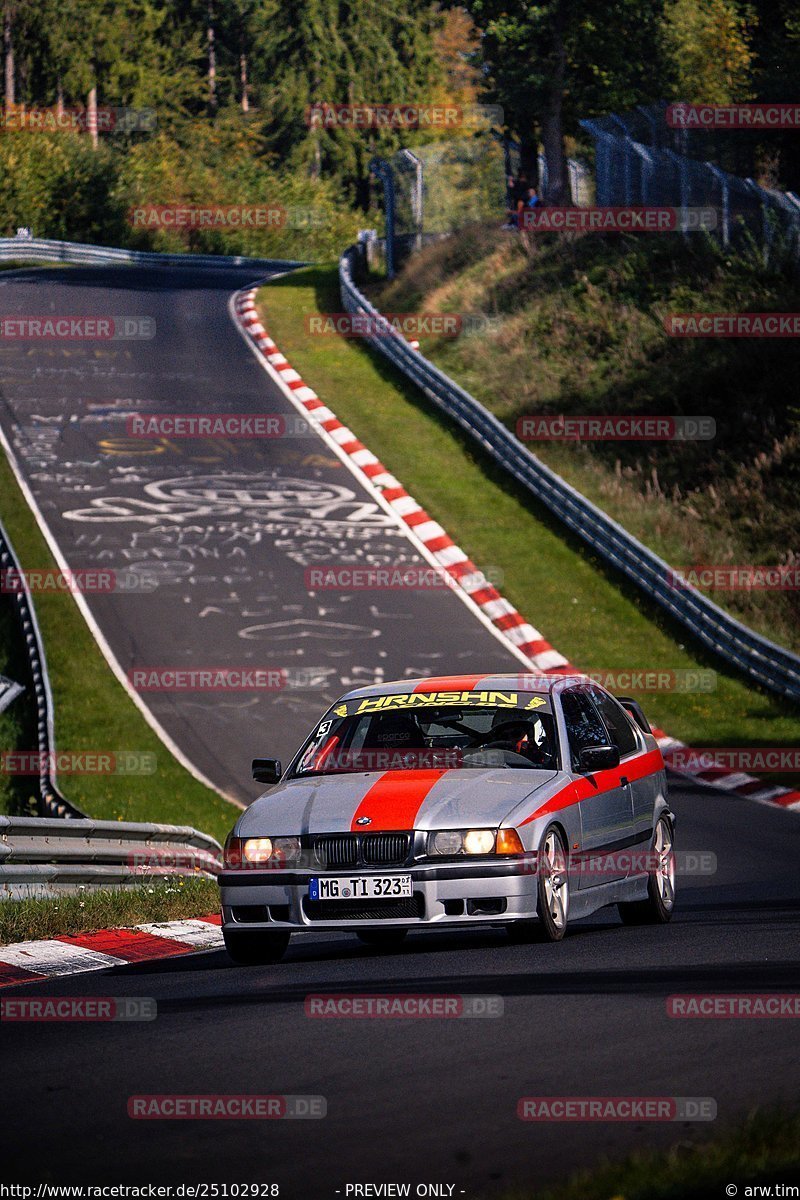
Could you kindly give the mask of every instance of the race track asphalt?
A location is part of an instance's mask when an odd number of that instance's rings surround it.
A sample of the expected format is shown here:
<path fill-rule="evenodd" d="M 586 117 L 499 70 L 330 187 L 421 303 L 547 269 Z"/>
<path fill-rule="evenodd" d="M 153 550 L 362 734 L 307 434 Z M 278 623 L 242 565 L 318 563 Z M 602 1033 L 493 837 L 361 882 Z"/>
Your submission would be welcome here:
<path fill-rule="evenodd" d="M 527 1123 L 515 1115 L 521 1096 L 711 1097 L 718 1108 L 717 1127 L 738 1119 L 757 1105 L 796 1101 L 800 1086 L 797 1021 L 670 1019 L 665 1000 L 674 993 L 797 992 L 800 984 L 800 822 L 797 815 L 673 780 L 679 850 L 716 855 L 715 873 L 681 880 L 676 915 L 668 927 L 625 928 L 611 909 L 573 925 L 561 945 L 512 946 L 501 929 L 409 936 L 402 951 L 377 953 L 348 935 L 302 934 L 275 967 L 236 967 L 221 950 L 8 989 L 2 995 L 149 996 L 159 1004 L 154 1022 L 94 1024 L 34 1023 L 0 1027 L 4 1103 L 0 1120 L 0 1180 L 10 1183 L 276 1183 L 287 1200 L 332 1199 L 357 1183 L 452 1184 L 452 1196 L 497 1196 L 513 1185 L 534 1189 L 596 1159 L 709 1134 L 708 1123 Z M 250 798 L 246 759 L 253 753 L 283 752 L 355 671 L 397 674 L 509 668 L 514 660 L 451 594 L 307 597 L 302 574 L 312 542 L 323 556 L 352 550 L 358 562 L 414 553 L 400 534 L 381 524 L 351 475 L 317 441 L 211 448 L 170 445 L 161 453 L 132 453 L 120 414 L 128 411 L 287 410 L 226 317 L 227 297 L 242 273 L 95 271 L 28 273 L 3 282 L 4 311 L 138 312 L 156 317 L 157 338 L 119 349 L 77 347 L 75 364 L 57 347 L 3 348 L 3 424 L 70 565 L 135 563 L 159 564 L 161 586 L 150 594 L 89 597 L 93 612 L 123 665 L 214 662 L 304 665 L 323 673 L 319 688 L 245 699 L 159 695 L 151 700 L 159 720 L 211 778 Z M 166 1093 L 323 1095 L 328 1115 L 319 1121 L 139 1121 L 126 1115 L 129 1096 Z M 500 995 L 504 1016 L 484 1019 L 314 1019 L 305 1014 L 308 994 Z M 257 533 L 242 557 L 229 549 Z M 347 488 L 325 501 L 318 490 Z M 297 478 L 307 490 L 288 496 Z"/>
<path fill-rule="evenodd" d="M 397 517 L 388 515 L 298 413 L 259 364 L 229 317 L 229 295 L 252 280 L 252 269 L 188 268 L 165 270 L 130 268 L 53 269 L 0 274 L 0 314 L 144 319 L 147 336 L 122 340 L 0 340 L 0 423 L 68 567 L 147 573 L 150 590 L 85 593 L 85 600 L 125 674 L 137 668 L 261 668 L 288 683 L 276 690 L 141 692 L 150 710 L 188 759 L 221 790 L 247 803 L 260 793 L 248 774 L 252 756 L 291 757 L 303 735 L 342 691 L 381 679 L 513 670 L 521 663 L 448 587 L 393 590 L 309 590 L 305 572 L 317 566 L 426 566 Z M 127 420 L 135 415 L 172 414 L 270 414 L 300 422 L 300 435 L 253 439 L 145 439 L 128 435 Z"/>
<path fill-rule="evenodd" d="M 517 1103 L 522 1096 L 713 1097 L 721 1127 L 760 1105 L 795 1102 L 800 1089 L 797 1022 L 783 1019 L 677 1019 L 667 1016 L 666 998 L 673 994 L 798 992 L 800 822 L 796 815 L 700 788 L 673 788 L 679 848 L 716 854 L 716 874 L 681 881 L 675 919 L 666 927 L 623 928 L 613 908 L 573 925 L 560 945 L 514 946 L 500 929 L 444 934 L 412 933 L 401 951 L 381 954 L 347 934 L 296 936 L 282 964 L 237 968 L 219 951 L 8 989 L 2 995 L 147 996 L 158 1000 L 157 1020 L 138 1024 L 15 1024 L 2 1030 L 4 1103 L 0 1139 L 6 1143 L 0 1176 L 8 1182 L 107 1183 L 278 1183 L 286 1200 L 335 1200 L 353 1183 L 454 1184 L 453 1196 L 497 1196 L 513 1184 L 534 1188 L 607 1155 L 614 1157 L 644 1146 L 684 1142 L 716 1131 L 708 1123 L 529 1123 L 517 1119 Z M 178 1093 L 323 1095 L 328 1115 L 320 1120 L 133 1120 L 126 1115 L 129 1096 Z M 306 1016 L 304 1001 L 309 994 L 500 995 L 505 1005 L 502 1018 L 320 1019 Z"/>

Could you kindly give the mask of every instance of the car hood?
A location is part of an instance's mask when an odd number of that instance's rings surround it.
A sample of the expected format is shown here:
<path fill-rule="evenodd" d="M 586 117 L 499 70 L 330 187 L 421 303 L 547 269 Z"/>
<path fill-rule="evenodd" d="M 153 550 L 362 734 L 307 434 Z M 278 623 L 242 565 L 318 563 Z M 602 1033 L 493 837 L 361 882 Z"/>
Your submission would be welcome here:
<path fill-rule="evenodd" d="M 343 774 L 291 780 L 281 783 L 253 803 L 240 818 L 235 831 L 238 836 L 282 836 L 335 832 L 375 832 L 383 830 L 438 829 L 478 826 L 496 827 L 527 798 L 553 784 L 560 774 L 552 770 L 502 768 L 445 770 L 399 770 Z"/>

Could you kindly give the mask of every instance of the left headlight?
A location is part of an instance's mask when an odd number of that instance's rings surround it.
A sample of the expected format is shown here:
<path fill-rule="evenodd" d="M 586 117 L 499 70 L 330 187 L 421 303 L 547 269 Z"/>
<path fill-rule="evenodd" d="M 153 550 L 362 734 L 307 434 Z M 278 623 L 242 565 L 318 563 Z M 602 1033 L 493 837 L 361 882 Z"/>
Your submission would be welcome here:
<path fill-rule="evenodd" d="M 300 837 L 285 836 L 275 838 L 265 837 L 247 838 L 229 837 L 226 843 L 224 853 L 224 866 L 229 869 L 242 869 L 258 867 L 278 867 L 295 863 L 300 859 L 301 847 Z"/>

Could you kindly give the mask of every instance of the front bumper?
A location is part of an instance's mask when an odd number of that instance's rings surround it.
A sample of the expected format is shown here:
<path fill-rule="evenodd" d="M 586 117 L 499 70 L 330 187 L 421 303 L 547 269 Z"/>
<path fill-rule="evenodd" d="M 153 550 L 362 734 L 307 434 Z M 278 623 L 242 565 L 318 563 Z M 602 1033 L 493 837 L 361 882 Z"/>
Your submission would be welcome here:
<path fill-rule="evenodd" d="M 435 926 L 474 926 L 535 918 L 538 879 L 524 860 L 503 860 L 493 862 L 425 864 L 406 868 L 356 869 L 349 871 L 321 872 L 347 878 L 374 875 L 411 874 L 413 898 L 402 900 L 309 901 L 309 880 L 321 870 L 225 871 L 219 876 L 224 930 L 244 929 L 329 930 L 430 927 Z"/>

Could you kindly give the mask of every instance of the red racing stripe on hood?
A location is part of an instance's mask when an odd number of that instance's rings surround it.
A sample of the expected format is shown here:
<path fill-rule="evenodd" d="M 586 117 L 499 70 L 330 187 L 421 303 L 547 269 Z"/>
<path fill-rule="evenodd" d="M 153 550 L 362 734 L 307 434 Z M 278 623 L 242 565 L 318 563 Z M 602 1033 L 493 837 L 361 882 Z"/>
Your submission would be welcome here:
<path fill-rule="evenodd" d="M 397 831 L 413 829 L 417 815 L 428 793 L 447 771 L 430 769 L 426 770 L 389 770 L 369 789 L 354 814 L 351 824 L 352 832 Z M 359 825 L 359 818 L 371 817 L 369 825 Z"/>

